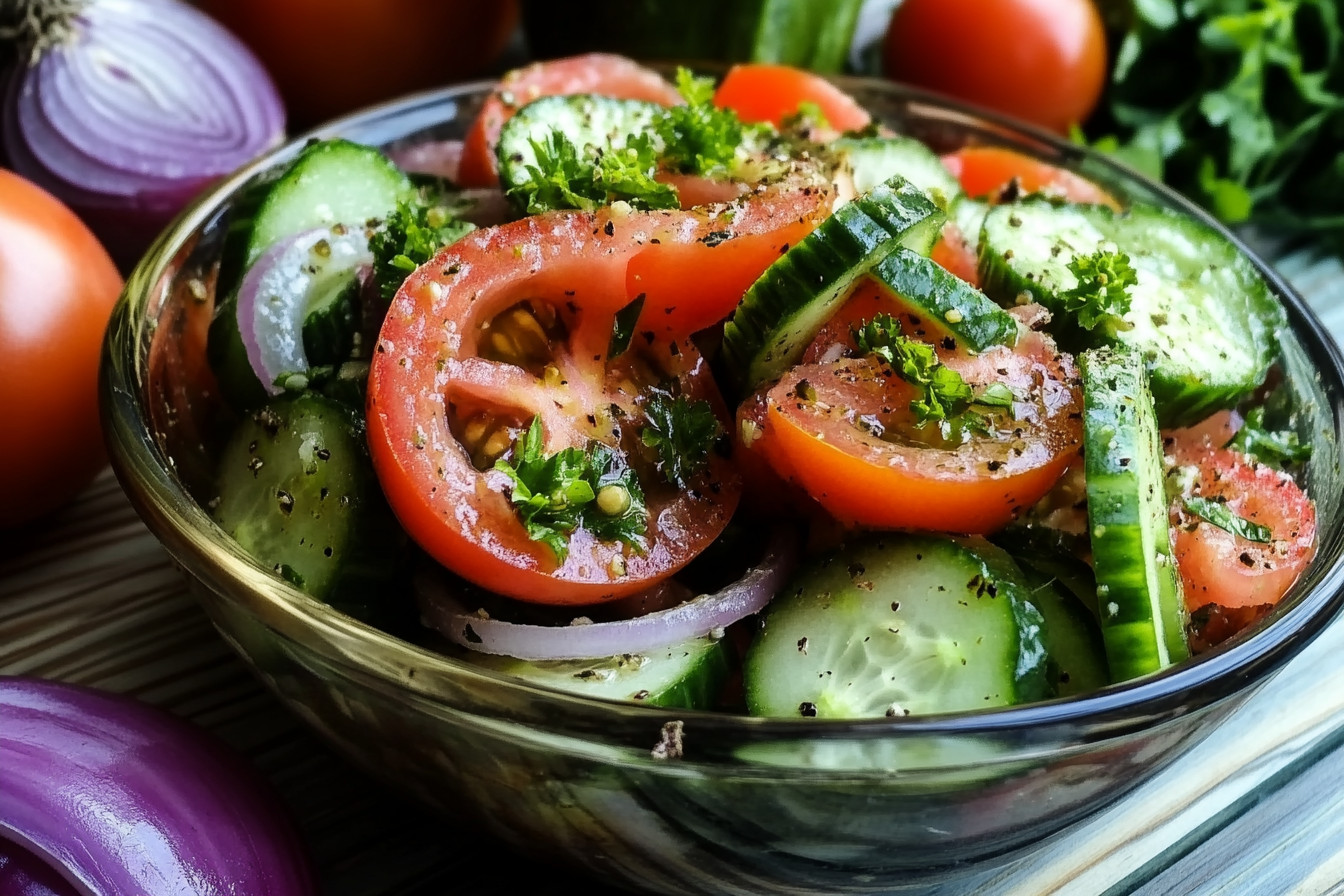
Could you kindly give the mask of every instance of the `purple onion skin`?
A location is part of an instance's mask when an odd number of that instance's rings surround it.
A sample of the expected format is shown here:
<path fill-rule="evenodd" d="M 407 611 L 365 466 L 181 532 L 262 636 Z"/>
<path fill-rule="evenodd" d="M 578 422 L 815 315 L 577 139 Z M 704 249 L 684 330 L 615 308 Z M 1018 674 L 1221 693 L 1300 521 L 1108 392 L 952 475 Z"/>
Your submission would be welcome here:
<path fill-rule="evenodd" d="M 281 803 L 257 773 L 223 745 L 186 721 L 128 697 L 38 678 L 0 677 L 0 836 L 50 861 L 77 893 L 95 896 L 310 896 L 315 890 L 306 852 Z"/>
<path fill-rule="evenodd" d="M 40 858 L 12 841 L 0 838 L 0 893 L 4 896 L 84 896 L 77 890 L 56 870 Z"/>

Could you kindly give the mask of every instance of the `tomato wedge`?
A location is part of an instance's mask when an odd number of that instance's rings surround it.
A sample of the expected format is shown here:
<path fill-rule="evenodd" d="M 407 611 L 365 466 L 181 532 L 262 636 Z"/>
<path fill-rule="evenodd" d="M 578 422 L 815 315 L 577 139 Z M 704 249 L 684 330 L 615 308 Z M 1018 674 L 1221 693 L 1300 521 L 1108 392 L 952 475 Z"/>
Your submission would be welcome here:
<path fill-rule="evenodd" d="M 466 136 L 458 169 L 459 182 L 464 186 L 485 187 L 498 185 L 495 150 L 503 124 L 523 105 L 541 96 L 593 93 L 619 98 L 644 100 L 675 106 L 683 101 L 675 87 L 660 74 L 625 57 L 606 53 L 590 53 L 561 59 L 538 62 L 506 73 L 488 97 Z"/>
<path fill-rule="evenodd" d="M 768 409 L 757 449 L 783 477 L 797 483 L 834 516 L 846 524 L 880 528 L 905 528 L 962 533 L 987 533 L 999 529 L 1046 493 L 1077 455 L 1081 442 L 1081 401 L 1076 372 L 1069 356 L 1060 354 L 1047 336 L 1032 331 L 1023 335 L 1014 349 L 996 348 L 977 356 L 947 355 L 942 359 L 974 387 L 1003 382 L 1016 395 L 1011 414 L 992 419 L 988 433 L 965 432 L 944 438 L 936 426 L 916 426 L 909 406 L 914 390 L 873 357 L 851 358 L 797 366 L 767 392 Z"/>
<path fill-rule="evenodd" d="M 802 103 L 813 103 L 820 109 L 831 129 L 838 132 L 862 129 L 871 122 L 871 115 L 845 92 L 821 76 L 788 65 L 764 63 L 743 63 L 732 67 L 717 88 L 714 98 L 715 106 L 732 109 L 746 122 L 769 122 L 778 127 L 782 125 L 785 118 L 797 114 Z"/>
<path fill-rule="evenodd" d="M 715 455 L 694 488 L 676 489 L 659 480 L 638 435 L 651 391 L 658 388 L 710 403 L 728 433 L 727 413 L 704 360 L 687 338 L 704 321 L 718 321 L 782 249 L 777 227 L 824 214 L 828 192 L 811 181 L 774 184 L 731 203 L 660 212 L 605 208 L 593 213 L 557 212 L 475 232 L 448 248 L 406 280 L 387 313 L 373 359 L 369 381 L 369 435 L 374 463 L 390 504 L 411 536 L 446 567 L 492 591 L 536 602 L 587 604 L 637 592 L 674 573 L 717 537 L 736 507 L 741 485 L 726 458 Z M 507 479 L 492 468 L 536 418 L 542 424 L 546 454 L 599 441 L 620 452 L 641 481 L 649 511 L 648 547 L 641 552 L 576 529 L 562 563 L 546 544 L 532 540 L 510 503 Z M 626 351 L 610 357 L 616 316 L 642 295 L 642 315 L 659 323 L 632 338 Z"/>
<path fill-rule="evenodd" d="M 1309 564 L 1316 547 L 1315 507 L 1295 481 L 1285 473 L 1252 460 L 1235 450 L 1211 446 L 1207 438 L 1177 439 L 1170 440 L 1171 458 L 1177 466 L 1193 470 L 1180 496 L 1173 502 L 1171 513 L 1174 535 L 1174 554 L 1183 580 L 1187 609 L 1193 612 L 1212 603 L 1228 610 L 1273 605 L 1279 601 Z M 1268 541 L 1251 540 L 1220 527 L 1192 511 L 1187 502 L 1192 496 L 1214 501 L 1235 517 L 1268 530 Z"/>
<path fill-rule="evenodd" d="M 1075 202 L 1101 204 L 1120 210 L 1120 203 L 1100 186 L 1073 172 L 1003 147 L 989 146 L 969 146 L 943 156 L 943 163 L 960 182 L 968 196 L 978 199 L 996 200 L 1016 179 L 1019 190 L 1025 193 L 1042 193 Z"/>

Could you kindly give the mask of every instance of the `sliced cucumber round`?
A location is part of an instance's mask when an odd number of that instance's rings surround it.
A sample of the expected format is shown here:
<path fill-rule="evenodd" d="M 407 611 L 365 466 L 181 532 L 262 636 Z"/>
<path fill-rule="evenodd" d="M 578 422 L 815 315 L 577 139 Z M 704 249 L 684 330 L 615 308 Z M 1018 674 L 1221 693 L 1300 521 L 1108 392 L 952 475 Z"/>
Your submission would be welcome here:
<path fill-rule="evenodd" d="M 361 618 L 373 618 L 401 557 L 399 531 L 384 503 L 369 459 L 361 423 L 351 410 L 316 393 L 302 393 L 294 398 L 280 398 L 242 419 L 220 453 L 212 515 L 221 528 L 251 556 L 309 594 Z"/>
<path fill-rule="evenodd" d="M 965 348 L 978 353 L 999 345 L 1011 346 L 1016 342 L 1018 327 L 1014 318 L 980 291 L 924 255 L 900 247 L 873 268 L 870 275 L 893 291 L 913 314 L 932 323 L 936 329 L 949 335 Z"/>
<path fill-rule="evenodd" d="M 1027 702 L 1049 696 L 1042 616 L 1032 603 L 1019 572 L 1001 551 L 982 541 L 884 533 L 855 541 L 809 565 L 771 602 L 744 661 L 744 687 L 748 710 L 755 715 L 789 717 L 860 718 L 967 711 Z"/>
<path fill-rule="evenodd" d="M 763 383 L 776 379 L 801 357 L 808 343 L 845 298 L 854 281 L 902 246 L 925 252 L 932 244 L 945 217 L 926 194 L 898 174 L 841 207 L 775 262 L 752 285 L 725 326 L 722 354 L 726 372 L 741 395 L 747 394 Z"/>
<path fill-rule="evenodd" d="M 1073 350 L 1111 344 L 1129 346 L 1147 361 L 1160 420 L 1165 427 L 1197 421 L 1217 409 L 1231 406 L 1260 387 L 1276 354 L 1277 333 L 1284 324 L 1284 312 L 1250 261 L 1231 242 L 1192 218 L 1152 206 L 1138 205 L 1121 214 L 1101 205 L 1058 204 L 1038 199 L 993 207 L 986 215 L 981 235 L 980 261 L 983 289 L 1000 302 L 1011 303 L 1024 296 L 1045 305 L 1055 315 L 1062 344 Z M 1071 326 L 1065 295 L 1079 284 L 1070 266 L 1077 257 L 1095 254 L 1101 248 L 1126 253 L 1138 281 L 1127 289 L 1131 306 L 1117 324 L 1088 331 Z"/>
<path fill-rule="evenodd" d="M 656 706 L 692 709 L 712 709 L 717 705 L 732 665 L 728 642 L 721 638 L 699 637 L 640 654 L 581 660 L 526 661 L 510 657 L 465 651 L 460 655 L 467 662 L 525 679 L 535 684 L 602 699 L 625 700 Z"/>
<path fill-rule="evenodd" d="M 843 137 L 830 144 L 832 149 L 840 154 L 851 168 L 855 189 L 860 193 L 868 191 L 895 175 L 900 175 L 928 194 L 937 206 L 947 214 L 964 194 L 959 182 L 930 148 L 919 140 L 907 136 L 895 135 L 883 137 Z"/>
<path fill-rule="evenodd" d="M 1142 359 L 1136 352 L 1124 348 L 1087 350 L 1080 357 L 1084 404 L 1084 456 L 1088 517 L 1101 627 L 1113 680 L 1124 681 L 1154 672 L 1188 657 L 1182 587 L 1174 560 L 1165 487 L 1161 440 Z"/>

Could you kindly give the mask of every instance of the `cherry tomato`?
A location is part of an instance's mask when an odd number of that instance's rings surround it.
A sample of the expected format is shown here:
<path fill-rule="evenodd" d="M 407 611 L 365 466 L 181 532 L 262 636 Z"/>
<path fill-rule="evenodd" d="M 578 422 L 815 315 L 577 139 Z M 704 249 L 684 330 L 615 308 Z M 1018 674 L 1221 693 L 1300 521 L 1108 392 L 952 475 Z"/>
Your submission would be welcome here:
<path fill-rule="evenodd" d="M 495 149 L 503 125 L 519 107 L 540 96 L 592 93 L 621 98 L 645 100 L 671 106 L 683 100 L 674 86 L 660 74 L 625 57 L 601 52 L 536 63 L 508 72 L 488 97 L 465 139 L 458 171 L 460 183 L 469 186 L 492 186 L 498 183 Z"/>
<path fill-rule="evenodd" d="M 969 431 L 944 436 L 936 425 L 916 426 L 910 406 L 914 390 L 871 356 L 796 366 L 768 391 L 768 409 L 757 449 L 784 477 L 800 485 L 836 518 L 848 524 L 880 528 L 907 528 L 962 533 L 987 533 L 999 529 L 1046 493 L 1077 455 L 1081 441 L 1081 399 L 1073 364 L 1045 335 L 1028 331 L 1013 349 L 998 347 L 972 357 L 947 353 L 942 360 L 973 386 L 1003 382 L 1016 396 L 1010 416 L 990 421 L 988 433 Z"/>
<path fill-rule="evenodd" d="M 1041 193 L 1057 198 L 1079 203 L 1103 204 L 1119 210 L 1120 204 L 1116 199 L 1096 184 L 1073 172 L 1007 148 L 990 146 L 970 146 L 943 156 L 943 165 L 958 179 L 967 195 L 973 198 L 997 201 L 1014 182 L 1020 193 Z"/>
<path fill-rule="evenodd" d="M 893 12 L 883 46 L 884 71 L 891 77 L 1018 118 L 1062 134 L 1085 120 L 1096 106 L 1104 87 L 1108 68 L 1104 26 L 1092 0 L 903 0 Z"/>
<path fill-rule="evenodd" d="M 1235 450 L 1211 446 L 1207 428 L 1196 428 L 1168 439 L 1168 450 L 1175 465 L 1192 467 L 1196 474 L 1173 503 L 1171 513 L 1174 537 L 1174 554 L 1183 582 L 1187 609 L 1193 612 L 1211 603 L 1230 610 L 1277 604 L 1309 563 L 1316 549 L 1314 506 L 1290 475 L 1253 461 Z M 1231 514 L 1270 530 L 1267 543 L 1248 539 L 1210 523 L 1189 510 L 1184 500 L 1194 495 L 1221 503 Z"/>
<path fill-rule="evenodd" d="M 103 466 L 106 460 L 99 419 L 97 381 L 104 332 L 111 309 L 120 292 L 123 281 L 108 254 L 79 218 L 51 195 L 13 173 L 0 169 L 0 382 L 0 410 L 8 430 L 0 441 L 0 528 L 14 526 L 43 515 L 70 500 Z"/>
<path fill-rule="evenodd" d="M 286 101 L 292 124 L 302 127 L 390 98 L 482 75 L 500 56 L 518 23 L 519 0 L 436 0 L 428 3 L 417 0 L 204 0 L 201 6 L 245 42 L 263 62 Z"/>
<path fill-rule="evenodd" d="M 787 117 L 797 114 L 802 103 L 811 103 L 819 107 L 830 128 L 837 132 L 860 129 L 869 124 L 872 117 L 852 97 L 821 76 L 787 65 L 763 63 L 744 63 L 732 67 L 717 88 L 714 98 L 715 106 L 733 109 L 746 122 L 770 122 L 779 127 Z"/>
<path fill-rule="evenodd" d="M 536 602 L 590 604 L 643 590 L 675 572 L 719 536 L 737 504 L 741 486 L 727 458 L 712 456 L 705 477 L 691 488 L 672 488 L 653 474 L 638 436 L 650 390 L 670 381 L 680 393 L 709 402 L 724 422 L 728 417 L 706 362 L 687 338 L 699 319 L 722 317 L 746 288 L 705 280 L 713 289 L 688 289 L 683 266 L 652 263 L 651 252 L 682 258 L 698 273 L 706 265 L 725 272 L 739 254 L 738 267 L 760 273 L 783 247 L 761 227 L 791 221 L 818 207 L 820 190 L 801 186 L 683 211 L 555 212 L 476 232 L 446 249 L 407 280 L 389 308 L 376 346 L 369 382 L 369 435 L 373 460 L 389 502 L 411 536 L 446 567 L 493 591 Z M 509 501 L 507 480 L 492 468 L 535 418 L 541 422 L 546 454 L 599 441 L 621 452 L 640 479 L 649 511 L 648 549 L 636 551 L 577 528 L 562 563 L 546 544 L 532 540 Z M 682 313 L 686 330 L 643 330 L 619 356 L 610 356 L 615 316 L 639 295 L 644 295 L 643 315 L 658 320 Z"/>

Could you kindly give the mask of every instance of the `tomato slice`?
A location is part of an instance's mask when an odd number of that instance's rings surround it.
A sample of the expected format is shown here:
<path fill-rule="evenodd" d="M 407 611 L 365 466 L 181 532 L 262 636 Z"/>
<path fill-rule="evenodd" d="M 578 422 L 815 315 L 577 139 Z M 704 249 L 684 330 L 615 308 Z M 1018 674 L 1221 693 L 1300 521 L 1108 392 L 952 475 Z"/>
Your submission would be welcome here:
<path fill-rule="evenodd" d="M 459 183 L 465 186 L 488 187 L 498 185 L 495 150 L 502 127 L 518 108 L 541 96 L 592 93 L 620 98 L 645 100 L 675 106 L 683 101 L 675 87 L 660 74 L 626 57 L 603 53 L 590 53 L 566 58 L 538 62 L 506 73 L 488 97 L 466 136 L 458 171 Z"/>
<path fill-rule="evenodd" d="M 769 122 L 778 127 L 783 124 L 784 119 L 797 113 L 801 103 L 811 103 L 819 107 L 831 129 L 838 132 L 862 129 L 871 122 L 871 115 L 851 97 L 833 83 L 816 74 L 787 65 L 766 63 L 743 63 L 732 67 L 717 88 L 714 98 L 715 106 L 733 109 L 746 122 Z"/>
<path fill-rule="evenodd" d="M 1016 178 L 1019 190 L 1025 193 L 1042 193 L 1075 202 L 1106 205 L 1119 210 L 1120 203 L 1100 186 L 1073 172 L 1010 149 L 993 146 L 969 146 L 943 156 L 943 163 L 958 180 L 971 198 L 996 200 Z"/>
<path fill-rule="evenodd" d="M 793 184 L 764 188 L 736 202 L 687 210 L 558 212 L 480 230 L 444 250 L 405 282 L 384 319 L 369 378 L 369 435 L 374 464 L 392 507 L 411 536 L 442 564 L 483 587 L 527 601 L 587 604 L 640 591 L 675 572 L 716 538 L 735 509 L 742 487 L 727 458 L 712 456 L 704 481 L 681 491 L 659 481 L 638 436 L 649 390 L 662 382 L 728 418 L 705 361 L 686 338 L 701 316 L 718 320 L 740 297 L 742 287 L 699 281 L 704 270 L 726 267 L 734 254 L 757 260 L 732 263 L 753 278 L 781 251 L 761 228 L 784 218 L 795 221 L 803 209 L 819 215 L 818 188 Z M 598 440 L 621 452 L 643 483 L 650 521 L 646 551 L 639 552 L 576 530 L 562 563 L 544 543 L 531 540 L 509 501 L 507 480 L 491 467 L 536 417 L 542 425 L 546 454 Z M 608 357 L 615 317 L 639 294 L 645 295 L 644 315 L 682 319 L 688 329 L 637 334 L 620 358 Z M 657 282 L 649 272 L 665 269 L 657 253 L 688 260 L 672 282 Z"/>
<path fill-rule="evenodd" d="M 949 221 L 944 224 L 939 239 L 935 244 L 930 254 L 931 259 L 951 273 L 978 288 L 980 283 L 976 245 L 954 222 Z"/>
<path fill-rule="evenodd" d="M 1202 431 L 1195 430 L 1194 437 L 1169 439 L 1170 456 L 1177 466 L 1192 467 L 1196 474 L 1172 506 L 1175 557 L 1183 580 L 1187 609 L 1193 612 L 1211 603 L 1230 610 L 1276 604 L 1303 572 L 1314 554 L 1316 545 L 1315 507 L 1291 476 L 1266 465 L 1254 462 L 1236 450 L 1210 446 Z M 1190 511 L 1184 501 L 1193 495 L 1222 503 L 1233 515 L 1269 529 L 1269 542 L 1253 541 L 1220 528 Z"/>
<path fill-rule="evenodd" d="M 963 533 L 987 533 L 999 529 L 1046 493 L 1077 455 L 1081 442 L 1081 398 L 1072 359 L 1059 353 L 1048 336 L 1029 331 L 1014 349 L 996 348 L 977 356 L 947 355 L 942 359 L 973 386 L 1004 383 L 1017 395 L 1011 418 L 995 419 L 988 434 L 966 433 L 944 439 L 934 426 L 916 427 L 909 406 L 914 390 L 873 357 L 798 365 L 768 391 L 768 407 L 758 449 L 781 475 L 797 483 L 833 515 L 847 524 L 879 528 L 905 528 Z"/>

